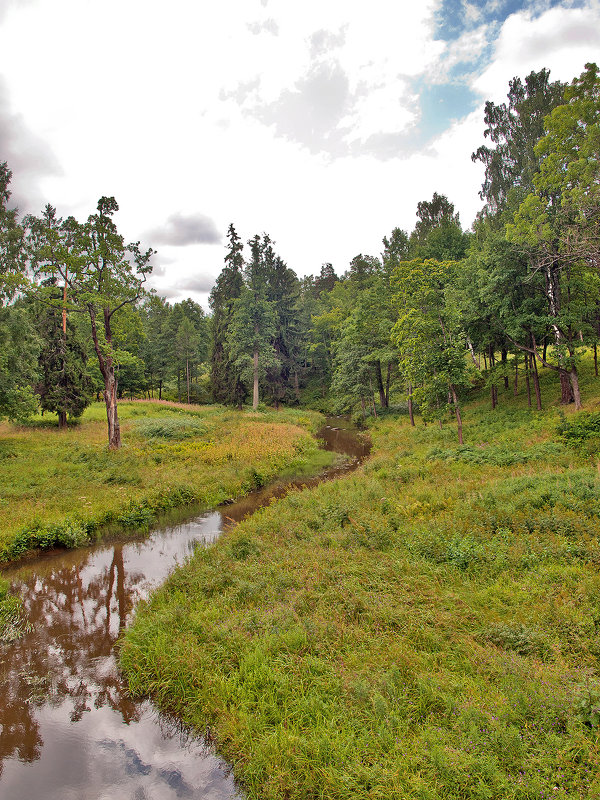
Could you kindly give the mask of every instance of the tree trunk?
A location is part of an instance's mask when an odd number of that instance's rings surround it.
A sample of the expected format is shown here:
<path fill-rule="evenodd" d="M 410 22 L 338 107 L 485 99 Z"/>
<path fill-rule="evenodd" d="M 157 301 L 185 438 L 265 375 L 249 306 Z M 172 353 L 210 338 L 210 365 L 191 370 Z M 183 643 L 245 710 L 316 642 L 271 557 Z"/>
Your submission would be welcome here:
<path fill-rule="evenodd" d="M 531 396 L 530 371 L 530 360 L 531 356 L 527 353 L 525 355 L 525 378 L 527 394 L 528 402 L 528 406 L 530 409 L 532 405 Z"/>
<path fill-rule="evenodd" d="M 162 378 L 159 382 L 159 400 L 162 400 Z"/>
<path fill-rule="evenodd" d="M 519 355 L 515 354 L 515 367 L 514 388 L 514 397 L 518 396 L 518 356 Z"/>
<path fill-rule="evenodd" d="M 294 391 L 296 399 L 299 404 L 300 401 L 300 395 L 299 384 L 298 373 L 296 369 L 294 372 Z"/>
<path fill-rule="evenodd" d="M 412 388 L 412 384 L 409 384 L 408 389 L 408 410 L 411 426 L 415 426 L 414 416 L 413 409 Z"/>
<path fill-rule="evenodd" d="M 580 391 L 579 386 L 577 369 L 574 365 L 569 372 L 569 377 L 572 390 L 572 394 L 575 405 L 576 410 L 581 410 L 582 406 Z"/>
<path fill-rule="evenodd" d="M 109 450 L 119 449 L 121 445 L 120 428 L 118 419 L 117 404 L 118 381 L 115 374 L 112 353 L 112 336 L 110 322 L 110 314 L 107 308 L 103 309 L 104 315 L 104 330 L 106 346 L 106 353 L 102 349 L 99 341 L 96 320 L 96 314 L 94 306 L 89 303 L 88 310 L 90 317 L 93 343 L 98 358 L 100 371 L 104 381 L 104 390 L 103 394 L 107 413 Z"/>
<path fill-rule="evenodd" d="M 561 396 L 561 404 L 569 404 L 574 401 L 574 396 L 571 385 L 569 372 L 562 368 L 559 373 L 560 378 Z"/>
<path fill-rule="evenodd" d="M 504 347 L 501 351 L 501 360 L 504 368 L 506 367 L 507 361 L 507 351 Z M 509 378 L 505 373 L 503 377 L 504 383 L 504 388 L 507 389 L 509 388 Z"/>
<path fill-rule="evenodd" d="M 189 361 L 190 360 L 186 359 L 186 373 L 187 395 L 187 402 L 189 405 L 190 401 L 190 378 Z"/>
<path fill-rule="evenodd" d="M 537 360 L 536 355 L 532 356 L 533 366 L 533 374 L 534 388 L 536 396 L 536 407 L 537 411 L 542 411 L 541 393 L 539 381 L 539 377 L 537 365 Z"/>
<path fill-rule="evenodd" d="M 597 345 L 598 344 L 594 343 L 594 360 L 595 376 L 598 377 L 598 362 L 597 349 Z"/>
<path fill-rule="evenodd" d="M 457 424 L 459 445 L 463 445 L 463 435 L 462 420 L 460 412 L 460 408 L 457 395 L 455 389 L 452 384 L 450 388 L 454 406 Z"/>
<path fill-rule="evenodd" d="M 387 403 L 383 381 L 382 377 L 381 364 L 380 359 L 375 362 L 375 371 L 380 402 L 380 406 L 383 408 L 387 408 Z"/>
<path fill-rule="evenodd" d="M 60 430 L 64 430 L 68 428 L 67 421 L 67 412 L 61 409 L 58 413 L 58 425 Z"/>
<path fill-rule="evenodd" d="M 105 388 L 104 395 L 107 413 L 108 429 L 109 449 L 117 449 L 121 447 L 120 430 L 117 409 L 117 381 L 111 364 L 111 369 L 109 374 L 105 380 Z"/>
<path fill-rule="evenodd" d="M 386 404 L 386 408 L 389 407 L 389 400 L 390 386 L 392 370 L 392 361 L 388 362 L 386 380 L 385 394 Z"/>
<path fill-rule="evenodd" d="M 497 389 L 494 383 L 490 384 L 491 400 L 491 407 L 493 411 L 496 408 L 497 404 Z M 494 369 L 495 365 L 494 350 L 493 344 L 489 344 L 489 366 L 490 372 Z"/>
<path fill-rule="evenodd" d="M 258 406 L 259 400 L 259 383 L 258 378 L 259 356 L 258 348 L 255 347 L 253 355 L 253 409 L 256 410 Z"/>

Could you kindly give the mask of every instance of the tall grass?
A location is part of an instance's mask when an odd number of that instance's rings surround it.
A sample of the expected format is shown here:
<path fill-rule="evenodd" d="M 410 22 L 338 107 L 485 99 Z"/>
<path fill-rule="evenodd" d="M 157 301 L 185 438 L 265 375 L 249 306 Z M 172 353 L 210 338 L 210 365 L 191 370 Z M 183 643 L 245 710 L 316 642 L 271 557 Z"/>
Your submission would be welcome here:
<path fill-rule="evenodd" d="M 380 420 L 373 428 L 374 456 L 358 471 L 338 481 L 290 495 L 237 527 L 212 547 L 197 552 L 139 612 L 122 645 L 121 662 L 134 693 L 149 694 L 201 732 L 209 725 L 221 752 L 230 760 L 249 797 L 264 800 L 327 798 L 334 800 L 541 798 L 600 797 L 600 549 L 599 450 L 591 433 L 584 449 L 566 432 L 581 424 L 568 409 L 563 420 L 556 405 L 540 414 L 528 410 L 523 393 L 514 400 L 511 387 L 494 413 L 488 410 L 485 397 L 476 398 L 465 410 L 465 447 L 457 446 L 452 425 L 411 428 L 405 418 Z M 600 385 L 587 370 L 583 382 L 591 410 L 598 406 Z M 546 404 L 554 384 L 544 375 Z"/>

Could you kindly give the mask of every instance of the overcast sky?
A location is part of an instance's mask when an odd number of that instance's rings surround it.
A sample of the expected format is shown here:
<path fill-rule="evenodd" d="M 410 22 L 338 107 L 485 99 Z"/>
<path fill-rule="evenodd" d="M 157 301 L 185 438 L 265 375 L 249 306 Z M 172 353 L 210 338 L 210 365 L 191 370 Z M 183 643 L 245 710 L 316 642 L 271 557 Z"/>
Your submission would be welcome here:
<path fill-rule="evenodd" d="M 470 155 L 483 141 L 484 100 L 504 101 L 510 79 L 548 66 L 552 78 L 571 81 L 589 61 L 600 61 L 600 6 L 598 1 L 438 0 L 222 0 L 215 3 L 181 0 L 0 0 L 0 161 L 7 160 L 13 172 L 13 200 L 23 212 L 39 213 L 49 201 L 61 214 L 86 219 L 102 195 L 114 195 L 121 207 L 116 220 L 125 237 L 157 249 L 152 284 L 172 302 L 191 296 L 207 308 L 207 295 L 223 264 L 225 233 L 231 221 L 244 240 L 265 230 L 276 243 L 276 250 L 299 275 L 318 273 L 322 262 L 331 262 L 340 275 L 356 253 L 380 254 L 382 238 L 396 226 L 412 231 L 417 202 L 443 192 L 455 204 L 464 227 L 469 227 L 480 206 L 481 165 L 471 163 Z"/>

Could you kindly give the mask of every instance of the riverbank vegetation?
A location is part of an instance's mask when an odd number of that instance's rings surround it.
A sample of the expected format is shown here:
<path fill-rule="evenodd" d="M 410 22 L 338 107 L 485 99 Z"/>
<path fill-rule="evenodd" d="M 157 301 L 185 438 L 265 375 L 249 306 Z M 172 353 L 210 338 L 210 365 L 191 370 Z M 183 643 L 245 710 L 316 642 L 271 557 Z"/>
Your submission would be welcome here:
<path fill-rule="evenodd" d="M 40 417 L 25 427 L 0 423 L 0 510 L 3 518 L 0 533 L 0 560 L 12 560 L 33 549 L 83 545 L 109 531 L 145 532 L 161 513 L 193 504 L 201 509 L 241 496 L 276 479 L 280 473 L 303 473 L 324 466 L 324 457 L 312 435 L 322 417 L 314 412 L 293 410 L 244 413 L 213 406 L 189 406 L 182 404 L 131 402 L 120 404 L 127 445 L 116 452 L 107 450 L 105 443 L 105 409 L 98 403 L 87 409 L 79 425 L 59 433 L 56 424 Z"/>
<path fill-rule="evenodd" d="M 122 645 L 121 662 L 134 694 L 149 694 L 200 733 L 209 728 L 219 750 L 230 761 L 249 798 L 268 800 L 431 798 L 567 798 L 600 796 L 600 644 L 599 517 L 600 395 L 589 359 L 581 374 L 591 410 L 586 414 L 563 413 L 558 402 L 542 413 L 528 408 L 526 391 L 500 390 L 501 405 L 491 412 L 485 390 L 466 408 L 464 445 L 458 445 L 451 424 L 411 426 L 407 416 L 391 416 L 373 424 L 374 456 L 353 474 L 306 492 L 294 492 L 223 535 L 215 545 L 197 552 L 139 612 Z M 548 392 L 554 376 L 542 369 L 542 391 Z"/>

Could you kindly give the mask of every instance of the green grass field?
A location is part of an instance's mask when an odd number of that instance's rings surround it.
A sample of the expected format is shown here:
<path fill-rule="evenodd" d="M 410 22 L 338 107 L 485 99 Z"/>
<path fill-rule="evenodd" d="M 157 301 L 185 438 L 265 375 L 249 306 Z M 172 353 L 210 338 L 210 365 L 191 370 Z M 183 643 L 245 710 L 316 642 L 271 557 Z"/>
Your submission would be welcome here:
<path fill-rule="evenodd" d="M 64 433 L 58 430 L 55 421 L 39 418 L 26 427 L 0 423 L 0 560 L 12 560 L 33 549 L 84 544 L 111 530 L 138 532 L 149 527 L 161 513 L 192 504 L 202 508 L 211 507 L 227 499 L 240 496 L 275 479 L 282 472 L 306 471 L 312 465 L 322 464 L 323 455 L 310 434 L 323 418 L 314 412 L 296 411 L 242 413 L 218 407 L 144 402 L 120 402 L 119 409 L 124 447 L 114 453 L 107 450 L 105 406 L 96 403 L 87 410 L 81 422 Z"/>
<path fill-rule="evenodd" d="M 600 383 L 587 368 L 582 377 L 585 414 L 560 413 L 556 377 L 543 374 L 543 397 L 547 410 L 539 414 L 528 410 L 523 385 L 515 399 L 512 389 L 500 393 L 500 407 L 491 413 L 486 396 L 477 397 L 464 409 L 465 445 L 459 448 L 453 424 L 410 427 L 405 418 L 380 420 L 373 428 L 373 457 L 355 473 L 307 492 L 295 492 L 238 526 L 181 568 L 138 614 L 122 645 L 121 662 L 134 694 L 149 694 L 201 733 L 209 725 L 218 747 L 253 800 L 339 800 L 600 798 L 600 479 Z"/>

